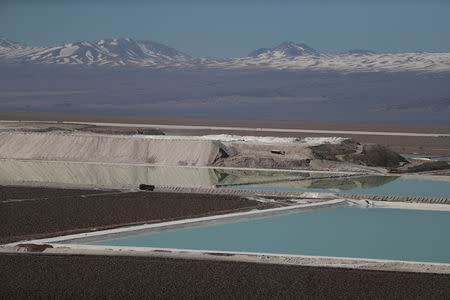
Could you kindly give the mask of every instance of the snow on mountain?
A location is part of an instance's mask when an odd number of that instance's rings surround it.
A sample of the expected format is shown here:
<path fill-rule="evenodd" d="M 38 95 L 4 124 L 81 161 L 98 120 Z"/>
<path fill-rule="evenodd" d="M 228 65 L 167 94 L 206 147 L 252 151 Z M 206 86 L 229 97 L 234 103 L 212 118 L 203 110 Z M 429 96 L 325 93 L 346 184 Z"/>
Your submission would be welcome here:
<path fill-rule="evenodd" d="M 150 41 L 140 41 L 127 38 L 117 39 L 107 39 L 94 42 L 80 42 L 52 47 L 29 47 L 0 38 L 0 61 L 8 63 L 29 63 L 83 65 L 112 66 L 137 66 L 159 68 L 167 67 L 190 68 L 253 69 L 301 70 L 337 71 L 342 72 L 400 72 L 404 71 L 425 72 L 450 72 L 450 53 L 426 53 L 422 52 L 400 53 L 384 53 L 378 54 L 365 50 L 353 50 L 337 55 L 333 55 L 322 53 L 302 43 L 285 42 L 274 48 L 263 48 L 253 51 L 246 57 L 225 59 L 203 58 L 193 58 L 165 45 Z"/>
<path fill-rule="evenodd" d="M 296 43 L 289 41 L 290 42 L 285 42 L 276 47 L 271 49 L 269 48 L 261 48 L 252 52 L 247 56 L 251 57 L 291 57 L 309 55 L 320 55 L 320 52 L 312 48 L 305 44 L 301 43 Z"/>
<path fill-rule="evenodd" d="M 389 53 L 377 54 L 368 50 L 351 50 L 341 54 L 337 55 L 324 54 L 306 45 L 292 42 L 285 42 L 274 48 L 261 48 L 250 53 L 247 57 L 231 59 L 225 64 L 222 63 L 223 67 L 239 69 L 240 68 L 260 68 L 284 70 L 305 70 L 328 71 L 353 72 L 400 72 L 404 71 L 425 72 L 450 72 L 450 53 L 426 53 L 422 52 L 402 53 Z M 211 66 L 217 65 L 221 62 L 211 62 Z"/>
<path fill-rule="evenodd" d="M 143 65 L 147 66 L 158 65 L 176 64 L 180 61 L 188 60 L 188 56 L 174 49 L 158 43 L 149 41 L 138 41 L 128 38 L 122 39 L 107 39 L 94 42 L 82 42 L 72 43 L 54 47 L 33 47 L 23 46 L 19 44 L 13 43 L 5 39 L 0 39 L 0 57 L 4 60 L 16 62 L 25 62 L 66 64 L 99 65 L 117 66 L 122 65 Z"/>
<path fill-rule="evenodd" d="M 400 53 L 370 54 L 362 55 L 350 53 L 336 55 L 310 55 L 291 57 L 269 57 L 261 55 L 254 57 L 239 58 L 230 60 L 224 67 L 236 69 L 247 68 L 259 68 L 283 70 L 305 70 L 350 72 L 401 72 L 405 71 L 422 72 L 450 72 L 450 53 Z M 210 66 L 218 65 L 213 63 Z"/>

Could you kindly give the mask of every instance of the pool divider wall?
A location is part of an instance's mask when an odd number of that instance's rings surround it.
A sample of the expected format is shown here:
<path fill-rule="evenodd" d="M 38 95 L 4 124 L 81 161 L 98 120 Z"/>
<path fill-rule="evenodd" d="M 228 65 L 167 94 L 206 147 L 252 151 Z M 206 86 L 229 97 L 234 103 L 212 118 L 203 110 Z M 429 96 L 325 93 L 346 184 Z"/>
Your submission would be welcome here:
<path fill-rule="evenodd" d="M 217 194 L 248 196 L 261 195 L 261 196 L 286 197 L 321 198 L 335 198 L 339 197 L 344 198 L 362 200 L 386 201 L 393 202 L 419 203 L 450 204 L 450 198 L 425 197 L 405 196 L 374 195 L 370 194 L 346 194 L 340 193 L 336 194 L 332 193 L 312 192 L 288 191 L 258 190 L 233 188 L 234 189 L 208 188 L 192 188 L 178 187 L 162 186 L 156 188 L 155 191 L 181 193 L 194 193 Z"/>
<path fill-rule="evenodd" d="M 450 198 L 425 197 L 405 196 L 397 196 L 381 195 L 359 194 L 338 194 L 341 196 L 346 198 L 355 199 L 365 199 L 377 201 L 400 202 L 407 202 L 422 203 L 445 204 L 450 204 Z"/>
<path fill-rule="evenodd" d="M 422 273 L 450 274 L 450 264 L 376 259 L 334 257 L 280 254 L 249 252 L 215 251 L 182 249 L 163 248 L 141 247 L 101 246 L 73 244 L 45 244 L 36 252 L 28 250 L 37 248 L 35 244 L 27 243 L 29 244 L 21 244 L 11 247 L 0 246 L 0 253 L 25 253 L 33 255 L 78 255 L 152 257 L 179 259 L 212 260 L 221 261 L 287 265 L 314 267 L 321 267 L 342 268 L 362 270 L 394 271 Z"/>

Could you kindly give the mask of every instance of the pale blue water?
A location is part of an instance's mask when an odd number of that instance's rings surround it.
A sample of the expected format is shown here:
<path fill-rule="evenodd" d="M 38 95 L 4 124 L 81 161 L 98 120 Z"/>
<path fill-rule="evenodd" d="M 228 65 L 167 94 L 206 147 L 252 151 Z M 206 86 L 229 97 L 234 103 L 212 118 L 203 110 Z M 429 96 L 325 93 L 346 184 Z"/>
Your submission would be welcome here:
<path fill-rule="evenodd" d="M 209 250 L 238 251 L 344 257 L 353 257 L 450 263 L 450 212 L 437 211 L 387 209 L 345 207 L 316 210 L 308 212 L 233 223 L 202 227 L 109 240 L 91 243 L 97 245 L 133 246 Z"/>
<path fill-rule="evenodd" d="M 431 197 L 450 198 L 450 182 L 448 181 L 432 179 L 434 180 L 400 177 L 390 182 L 383 185 L 369 188 L 356 187 L 348 190 L 339 191 L 323 188 L 305 188 L 285 187 L 265 185 L 244 186 L 234 187 L 228 187 L 232 189 L 269 190 L 288 191 L 313 192 L 335 193 L 356 194 L 392 195 L 393 196 L 408 196 Z"/>
<path fill-rule="evenodd" d="M 443 161 L 445 161 L 450 162 L 450 157 L 436 157 L 426 156 L 418 155 L 406 154 L 402 154 L 403 157 L 408 158 L 416 159 L 419 158 L 428 158 L 432 160 Z"/>
<path fill-rule="evenodd" d="M 431 157 L 430 159 L 432 160 L 445 161 L 450 162 L 450 157 Z"/>

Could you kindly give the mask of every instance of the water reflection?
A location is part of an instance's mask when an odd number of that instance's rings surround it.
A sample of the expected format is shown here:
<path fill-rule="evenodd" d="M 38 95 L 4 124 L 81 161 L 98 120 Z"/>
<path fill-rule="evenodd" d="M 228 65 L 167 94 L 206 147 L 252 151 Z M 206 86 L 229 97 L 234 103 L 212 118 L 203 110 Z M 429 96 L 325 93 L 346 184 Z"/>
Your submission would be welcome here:
<path fill-rule="evenodd" d="M 353 176 L 349 177 L 341 176 L 342 177 L 324 178 L 306 178 L 302 180 L 295 180 L 258 184 L 255 183 L 251 185 L 256 189 L 259 187 L 262 189 L 267 189 L 264 187 L 271 187 L 275 189 L 300 189 L 304 190 L 307 189 L 313 191 L 315 190 L 327 192 L 332 191 L 349 191 L 357 188 L 364 189 L 370 189 L 384 185 L 396 180 L 400 176 Z"/>
<path fill-rule="evenodd" d="M 368 189 L 384 185 L 397 179 L 399 176 L 362 176 L 358 177 L 343 178 L 333 179 L 327 179 L 312 181 L 310 183 L 310 188 L 330 189 L 334 189 L 343 191 L 347 190 L 351 190 L 358 187 L 364 189 Z"/>
<path fill-rule="evenodd" d="M 205 188 L 238 186 L 249 185 L 293 188 L 326 189 L 338 191 L 350 190 L 358 187 L 368 189 L 386 184 L 395 180 L 396 176 L 364 176 L 340 177 L 336 174 L 313 172 L 296 172 L 264 170 L 213 169 L 209 168 L 185 167 L 124 165 L 120 164 L 104 164 L 69 162 L 35 161 L 17 160 L 0 160 L 0 182 L 9 183 L 27 182 L 52 184 L 91 185 L 95 186 L 116 187 L 136 186 L 141 183 L 152 184 L 158 186 L 199 187 Z"/>
<path fill-rule="evenodd" d="M 167 166 L 148 166 L 113 164 L 104 164 L 69 162 L 16 160 L 0 160 L 0 181 L 5 183 L 24 182 L 50 183 L 103 186 L 135 186 L 141 183 L 145 183 L 160 186 L 199 187 L 210 188 L 218 186 L 267 183 L 328 176 L 330 174 L 277 171 L 238 170 Z"/>
<path fill-rule="evenodd" d="M 216 186 L 220 187 L 227 186 L 250 184 L 273 183 L 273 182 L 284 181 L 301 180 L 310 178 L 321 177 L 327 177 L 330 175 L 323 173 L 293 172 L 265 170 L 254 170 L 222 169 L 212 169 L 214 173 L 218 180 Z"/>

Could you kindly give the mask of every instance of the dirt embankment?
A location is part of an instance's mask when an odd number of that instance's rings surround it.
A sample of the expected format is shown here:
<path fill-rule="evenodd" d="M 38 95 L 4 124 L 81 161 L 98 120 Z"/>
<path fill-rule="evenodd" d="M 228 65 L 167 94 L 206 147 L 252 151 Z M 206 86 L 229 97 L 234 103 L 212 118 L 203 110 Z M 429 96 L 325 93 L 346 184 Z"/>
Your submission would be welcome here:
<path fill-rule="evenodd" d="M 402 156 L 388 148 L 377 144 L 361 144 L 351 139 L 348 139 L 338 145 L 331 145 L 327 144 L 311 147 L 313 153 L 316 158 L 334 161 L 339 161 L 374 167 L 396 168 L 409 162 Z"/>
<path fill-rule="evenodd" d="M 294 146 L 254 146 L 238 147 L 234 144 L 228 145 L 221 150 L 221 156 L 216 158 L 214 162 L 216 166 L 257 168 L 290 169 L 333 170 L 359 170 L 358 166 L 383 168 L 393 172 L 413 172 L 429 170 L 437 170 L 450 168 L 449 164 L 445 162 L 430 162 L 414 160 L 408 160 L 399 154 L 386 147 L 375 144 L 362 144 L 352 139 L 346 139 L 339 143 L 327 143 L 311 146 L 302 146 L 298 145 Z M 277 148 L 281 152 L 272 153 L 271 149 Z"/>
<path fill-rule="evenodd" d="M 223 142 L 221 148 L 221 150 L 218 154 L 212 165 L 220 167 L 252 168 L 281 169 L 306 169 L 310 167 L 309 163 L 312 158 L 311 152 L 307 147 L 295 145 L 285 145 L 281 146 L 275 145 L 265 145 L 234 143 L 229 143 Z M 283 154 L 271 153 L 272 149 L 282 149 Z"/>
<path fill-rule="evenodd" d="M 396 168 L 405 164 L 409 162 L 404 158 L 404 157 L 384 146 L 367 144 L 363 146 L 361 153 L 357 153 L 351 154 L 344 156 L 344 160 L 352 163 L 363 164 L 369 166 L 373 166 L 391 168 Z"/>
<path fill-rule="evenodd" d="M 339 161 L 372 167 L 380 167 L 385 168 L 392 173 L 408 173 L 430 171 L 450 169 L 450 163 L 443 161 L 427 161 L 415 159 L 407 159 L 388 148 L 387 147 L 375 144 L 362 144 L 355 142 L 352 140 L 347 140 L 347 141 L 335 147 L 332 145 L 321 145 L 316 147 L 312 147 L 312 151 L 316 157 L 333 161 Z"/>

